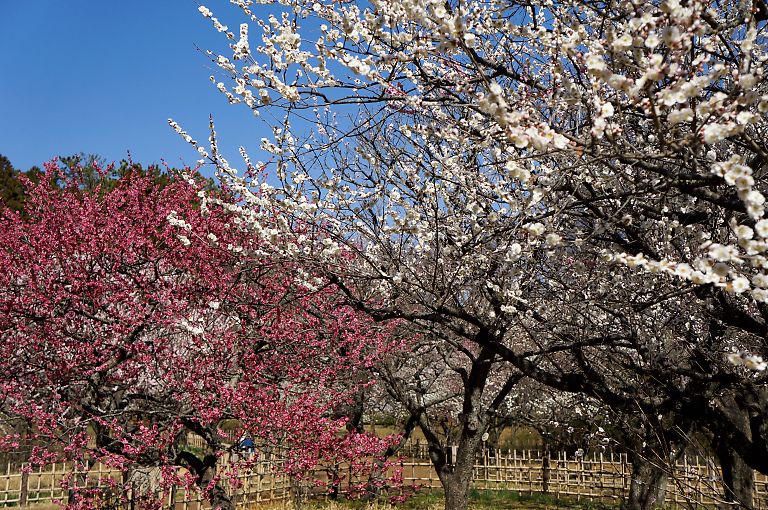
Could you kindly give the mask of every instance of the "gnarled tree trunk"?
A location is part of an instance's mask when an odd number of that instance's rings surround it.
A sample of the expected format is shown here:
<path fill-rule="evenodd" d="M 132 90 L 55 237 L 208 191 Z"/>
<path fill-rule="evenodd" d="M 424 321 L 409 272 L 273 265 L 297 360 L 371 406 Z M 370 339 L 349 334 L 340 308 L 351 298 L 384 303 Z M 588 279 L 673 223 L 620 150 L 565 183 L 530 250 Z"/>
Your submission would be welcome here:
<path fill-rule="evenodd" d="M 629 453 L 629 459 L 632 466 L 632 477 L 628 496 L 621 506 L 627 510 L 650 510 L 664 505 L 668 476 L 667 470 L 652 459 L 647 458 L 638 452 Z"/>
<path fill-rule="evenodd" d="M 723 473 L 723 494 L 725 502 L 721 507 L 730 508 L 736 507 L 749 509 L 753 508 L 754 478 L 754 473 L 752 469 L 736 451 L 731 433 L 735 430 L 741 433 L 749 440 L 753 440 L 749 412 L 742 404 L 744 402 L 734 395 L 724 395 L 719 401 L 721 409 L 731 422 L 733 429 L 729 430 L 718 430 L 714 435 L 715 450 Z"/>
<path fill-rule="evenodd" d="M 471 480 L 471 475 L 468 480 L 464 477 L 450 476 L 451 480 L 447 482 L 443 482 L 445 498 L 445 510 L 465 510 L 468 508 L 469 498 L 469 487 Z"/>
<path fill-rule="evenodd" d="M 444 489 L 445 499 L 445 510 L 464 510 L 468 509 L 470 487 L 473 479 L 474 466 L 477 454 L 481 446 L 481 436 L 485 428 L 481 425 L 476 429 L 467 429 L 466 423 L 462 428 L 462 432 L 456 452 L 453 466 L 448 467 L 451 471 L 440 477 Z"/>
<path fill-rule="evenodd" d="M 717 455 L 722 470 L 723 478 L 723 495 L 725 502 L 721 507 L 724 508 L 732 508 L 737 507 L 747 509 L 753 508 L 753 496 L 755 488 L 754 472 L 734 450 L 726 443 L 720 443 L 717 448 Z"/>

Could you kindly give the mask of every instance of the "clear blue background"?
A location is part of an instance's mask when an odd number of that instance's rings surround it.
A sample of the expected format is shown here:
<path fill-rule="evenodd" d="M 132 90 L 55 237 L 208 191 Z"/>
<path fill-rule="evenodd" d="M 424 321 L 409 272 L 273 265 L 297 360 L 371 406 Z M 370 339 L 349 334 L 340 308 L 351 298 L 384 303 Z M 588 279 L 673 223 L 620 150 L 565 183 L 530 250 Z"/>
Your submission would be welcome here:
<path fill-rule="evenodd" d="M 99 154 L 111 162 L 126 158 L 129 150 L 134 161 L 144 164 L 165 161 L 172 166 L 193 165 L 199 156 L 167 125 L 167 118 L 174 118 L 196 139 L 207 143 L 209 114 L 214 114 L 221 147 L 233 166 L 242 167 L 236 148 L 244 144 L 255 160 L 259 159 L 258 143 L 267 133 L 266 126 L 242 105 L 230 105 L 207 78 L 218 71 L 196 46 L 229 55 L 228 42 L 197 10 L 200 3 L 190 0 L 0 0 L 0 49 L 2 56 L 0 71 L 0 153 L 9 158 L 14 167 L 24 170 L 58 156 L 78 153 Z M 206 4 L 223 23 L 236 33 L 243 16 L 225 0 L 212 0 Z"/>

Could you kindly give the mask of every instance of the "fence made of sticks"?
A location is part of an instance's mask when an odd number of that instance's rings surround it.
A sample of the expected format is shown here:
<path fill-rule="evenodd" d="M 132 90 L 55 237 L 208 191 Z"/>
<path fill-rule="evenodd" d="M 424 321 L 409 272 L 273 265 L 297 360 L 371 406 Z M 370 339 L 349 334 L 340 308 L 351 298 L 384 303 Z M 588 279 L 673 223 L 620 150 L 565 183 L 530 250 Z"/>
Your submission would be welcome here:
<path fill-rule="evenodd" d="M 174 487 L 163 493 L 159 487 L 160 473 L 156 468 L 138 468 L 127 472 L 109 468 L 99 463 L 87 471 L 76 469 L 71 463 L 59 463 L 45 466 L 22 465 L 21 470 L 12 470 L 10 463 L 0 477 L 0 507 L 33 507 L 40 504 L 66 504 L 73 496 L 73 488 L 89 489 L 100 488 L 105 489 L 101 505 L 106 508 L 118 507 L 109 499 L 116 485 L 131 487 L 124 498 L 125 505 L 120 504 L 120 508 L 134 508 L 139 499 L 151 494 L 162 499 L 164 508 L 179 510 L 200 510 L 209 506 L 200 492 L 182 487 Z M 291 479 L 279 471 L 279 462 L 267 456 L 255 463 L 252 468 L 235 476 L 237 482 L 228 477 L 223 482 L 239 508 L 256 508 L 259 503 L 289 499 L 298 487 Z M 222 467 L 228 466 L 225 459 Z"/>
<path fill-rule="evenodd" d="M 475 461 L 473 484 L 475 489 L 488 491 L 505 490 L 528 494 L 549 494 L 553 496 L 606 501 L 624 499 L 628 494 L 632 478 L 632 469 L 626 453 L 598 452 L 587 455 L 569 455 L 564 452 L 547 453 L 539 450 L 511 450 L 489 449 Z M 724 503 L 724 491 L 720 467 L 711 458 L 683 455 L 671 466 L 666 466 L 669 475 L 666 492 L 666 505 L 683 507 L 720 505 Z M 408 452 L 410 459 L 402 463 L 404 478 L 407 482 L 434 489 L 439 488 L 440 484 L 429 459 L 426 445 L 411 445 Z M 754 508 L 768 510 L 768 476 L 755 472 Z"/>
<path fill-rule="evenodd" d="M 486 450 L 476 461 L 473 484 L 476 490 L 487 491 L 503 490 L 529 494 L 546 493 L 552 496 L 606 501 L 623 499 L 628 493 L 631 481 L 631 467 L 625 454 L 604 453 L 576 456 L 561 452 L 549 454 L 533 450 Z M 79 487 L 110 487 L 116 481 L 135 487 L 136 494 L 147 493 L 146 481 L 158 477 L 152 470 L 134 470 L 129 474 L 97 464 L 87 472 L 77 471 L 68 463 L 13 470 L 9 464 L 0 476 L 0 507 L 14 506 L 18 507 L 33 506 L 40 503 L 66 503 L 70 494 L 69 489 L 74 483 Z M 323 497 L 310 484 L 300 485 L 280 472 L 278 459 L 262 454 L 251 470 L 238 474 L 238 483 L 227 483 L 227 488 L 238 508 L 258 508 L 259 504 L 299 497 Z M 719 505 L 723 499 L 722 475 L 719 468 L 712 460 L 696 456 L 682 456 L 670 470 L 665 504 L 683 507 Z M 405 484 L 426 489 L 440 489 L 439 480 L 428 458 L 425 445 L 410 445 L 400 463 Z M 209 507 L 199 492 L 178 487 L 163 494 L 165 508 L 177 510 L 199 510 Z M 768 477 L 755 472 L 754 508 L 768 510 Z"/>

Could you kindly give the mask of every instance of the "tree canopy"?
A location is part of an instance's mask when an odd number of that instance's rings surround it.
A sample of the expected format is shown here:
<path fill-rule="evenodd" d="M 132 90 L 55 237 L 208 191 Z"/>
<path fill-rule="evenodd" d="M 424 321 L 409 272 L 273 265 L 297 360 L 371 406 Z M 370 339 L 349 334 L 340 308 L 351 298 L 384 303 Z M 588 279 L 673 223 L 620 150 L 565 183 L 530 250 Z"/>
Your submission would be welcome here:
<path fill-rule="evenodd" d="M 387 442 L 355 431 L 344 433 L 346 421 L 334 412 L 368 381 L 359 375 L 395 345 L 379 326 L 340 301 L 337 289 L 309 287 L 310 274 L 264 256 L 260 240 L 241 228 L 239 217 L 206 200 L 202 182 L 191 175 L 158 181 L 153 173 L 128 169 L 106 188 L 85 192 L 77 175 L 53 179 L 60 167 L 54 161 L 36 183 L 28 180 L 23 214 L 7 209 L 0 211 L 0 379 L 4 415 L 24 420 L 28 429 L 0 437 L 0 446 L 7 451 L 30 446 L 30 463 L 73 462 L 83 471 L 98 463 L 125 471 L 127 478 L 113 481 L 119 493 L 140 482 L 141 468 L 155 468 L 155 488 L 183 485 L 201 490 L 215 507 L 234 508 L 222 482 L 253 461 L 245 458 L 223 470 L 217 462 L 239 446 L 220 432 L 223 422 L 237 423 L 236 434 L 249 436 L 260 448 L 270 448 L 295 477 L 319 463 L 379 454 Z M 102 488 L 77 490 L 68 503 L 71 508 L 93 508 Z M 189 433 L 200 435 L 206 447 L 201 454 L 184 447 Z M 363 472 L 373 466 L 362 461 L 355 463 Z M 145 503 L 154 505 L 156 494 L 149 493 Z"/>

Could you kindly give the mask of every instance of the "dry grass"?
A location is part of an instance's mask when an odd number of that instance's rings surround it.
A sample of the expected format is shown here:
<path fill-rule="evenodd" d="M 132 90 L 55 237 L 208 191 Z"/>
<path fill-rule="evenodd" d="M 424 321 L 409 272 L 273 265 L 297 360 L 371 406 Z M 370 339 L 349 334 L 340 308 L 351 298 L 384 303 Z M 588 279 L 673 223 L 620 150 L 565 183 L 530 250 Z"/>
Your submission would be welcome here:
<path fill-rule="evenodd" d="M 553 497 L 540 495 L 523 495 L 509 491 L 496 491 L 492 492 L 474 491 L 468 508 L 472 510 L 615 510 L 618 506 L 589 501 L 578 501 L 571 499 L 557 499 Z M 420 493 L 405 503 L 394 504 L 377 501 L 373 502 L 353 501 L 311 501 L 303 503 L 299 509 L 290 501 L 261 505 L 257 510 L 443 510 L 444 502 L 442 494 L 438 491 Z"/>
<path fill-rule="evenodd" d="M 472 510 L 615 510 L 615 506 L 585 501 L 578 502 L 574 500 L 558 500 L 551 497 L 520 495 L 512 492 L 486 493 L 475 491 L 469 509 Z M 323 501 L 319 500 L 304 502 L 299 508 L 291 501 L 264 503 L 252 506 L 250 510 L 443 510 L 444 502 L 441 494 L 436 491 L 428 493 L 422 493 L 404 503 L 395 504 L 379 501 L 370 502 L 356 501 Z M 26 507 L 30 510 L 60 510 L 61 507 L 50 504 L 40 504 Z"/>

